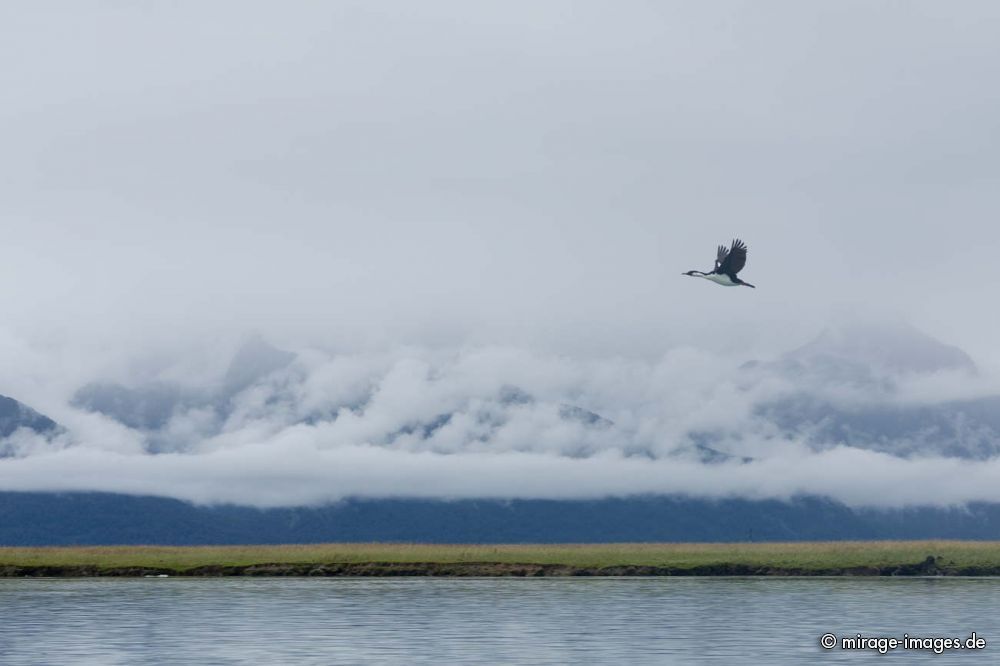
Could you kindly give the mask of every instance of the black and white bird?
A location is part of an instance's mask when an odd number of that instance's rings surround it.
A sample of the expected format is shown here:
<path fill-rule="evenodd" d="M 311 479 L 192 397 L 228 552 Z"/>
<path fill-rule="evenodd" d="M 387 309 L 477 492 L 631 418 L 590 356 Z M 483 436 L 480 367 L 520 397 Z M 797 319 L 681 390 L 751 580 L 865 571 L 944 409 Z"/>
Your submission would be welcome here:
<path fill-rule="evenodd" d="M 729 249 L 724 246 L 718 246 L 714 269 L 707 273 L 695 270 L 688 271 L 682 275 L 700 277 L 724 286 L 744 286 L 755 288 L 752 284 L 743 281 L 736 275 L 745 267 L 747 255 L 747 248 L 741 239 L 735 239 Z"/>

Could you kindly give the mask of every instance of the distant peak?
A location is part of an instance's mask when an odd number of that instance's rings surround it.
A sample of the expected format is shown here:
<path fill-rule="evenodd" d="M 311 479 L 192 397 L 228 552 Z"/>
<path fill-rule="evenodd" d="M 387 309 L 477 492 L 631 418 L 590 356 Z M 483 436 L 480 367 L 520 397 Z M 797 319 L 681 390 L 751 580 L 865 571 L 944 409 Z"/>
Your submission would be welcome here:
<path fill-rule="evenodd" d="M 239 392 L 265 376 L 290 364 L 296 356 L 294 353 L 279 349 L 270 344 L 257 334 L 246 339 L 235 354 L 229 365 L 224 378 L 224 385 L 227 391 L 232 393 Z"/>
<path fill-rule="evenodd" d="M 856 318 L 845 318 L 824 330 L 820 335 L 805 345 L 785 355 L 785 359 L 806 362 L 817 360 L 837 360 L 863 364 L 875 368 L 896 372 L 928 373 L 949 370 L 976 371 L 976 366 L 971 357 L 959 348 L 942 342 L 928 335 L 907 322 L 895 319 L 864 320 Z"/>
<path fill-rule="evenodd" d="M 25 428 L 40 434 L 50 434 L 60 430 L 60 426 L 51 419 L 20 402 L 4 395 L 0 395 L 0 438 L 8 437 L 20 428 Z M 5 457 L 5 449 L 0 445 L 0 457 Z"/>

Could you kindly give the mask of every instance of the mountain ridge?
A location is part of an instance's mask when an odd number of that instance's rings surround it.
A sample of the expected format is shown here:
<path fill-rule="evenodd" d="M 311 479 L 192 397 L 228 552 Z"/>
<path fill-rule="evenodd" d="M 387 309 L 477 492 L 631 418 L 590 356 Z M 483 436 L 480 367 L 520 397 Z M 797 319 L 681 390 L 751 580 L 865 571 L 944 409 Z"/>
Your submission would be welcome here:
<path fill-rule="evenodd" d="M 349 500 L 321 507 L 262 509 L 229 505 L 198 506 L 176 499 L 103 493 L 40 493 L 0 492 L 0 546 L 20 546 L 149 544 L 154 545 L 253 544 L 344 542 L 510 543 L 588 543 L 693 541 L 710 542 L 899 539 L 1000 539 L 1000 504 L 978 503 L 962 508 L 854 509 L 823 498 L 804 497 L 787 500 L 704 500 L 672 496 L 651 496 L 589 500 Z"/>

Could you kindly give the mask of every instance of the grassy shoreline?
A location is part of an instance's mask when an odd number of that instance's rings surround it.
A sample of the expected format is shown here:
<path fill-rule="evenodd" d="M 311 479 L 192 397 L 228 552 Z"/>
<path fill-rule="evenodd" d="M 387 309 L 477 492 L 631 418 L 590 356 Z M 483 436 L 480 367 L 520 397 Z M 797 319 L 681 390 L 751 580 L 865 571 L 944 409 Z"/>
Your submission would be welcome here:
<path fill-rule="evenodd" d="M 0 577 L 49 576 L 225 576 L 229 575 L 316 576 L 475 576 L 784 575 L 817 576 L 962 575 L 969 576 L 1000 575 L 1000 542 L 952 541 L 854 541 L 838 542 L 734 543 L 440 545 L 428 544 L 332 544 L 256 546 L 189 546 L 0 547 Z"/>

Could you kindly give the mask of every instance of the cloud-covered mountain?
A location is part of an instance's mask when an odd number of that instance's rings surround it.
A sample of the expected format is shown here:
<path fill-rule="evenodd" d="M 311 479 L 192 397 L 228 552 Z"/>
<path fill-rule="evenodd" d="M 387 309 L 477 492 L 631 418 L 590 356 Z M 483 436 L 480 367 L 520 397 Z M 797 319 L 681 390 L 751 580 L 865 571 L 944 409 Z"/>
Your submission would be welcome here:
<path fill-rule="evenodd" d="M 931 405 L 865 404 L 842 405 L 819 396 L 805 394 L 760 404 L 755 412 L 790 434 L 801 435 L 818 448 L 842 445 L 879 451 L 903 457 L 935 455 L 986 460 L 1000 454 L 1000 395 L 964 400 L 951 400 Z"/>
<path fill-rule="evenodd" d="M 0 457 L 5 457 L 13 453 L 15 445 L 14 438 L 23 433 L 29 433 L 43 437 L 49 437 L 59 433 L 61 429 L 55 421 L 24 404 L 12 398 L 0 394 Z"/>
<path fill-rule="evenodd" d="M 197 445 L 185 428 L 185 435 L 174 436 L 177 424 L 196 417 L 201 437 L 219 436 L 247 420 L 268 421 L 278 417 L 284 427 L 330 423 L 340 418 L 363 417 L 378 393 L 377 385 L 361 391 L 348 400 L 323 404 L 320 400 L 306 399 L 302 392 L 310 381 L 309 368 L 303 366 L 291 367 L 297 354 L 279 349 L 255 335 L 239 347 L 221 378 L 211 387 L 186 386 L 176 382 L 150 381 L 131 387 L 116 383 L 90 383 L 80 388 L 73 397 L 72 405 L 87 411 L 102 414 L 125 426 L 145 433 L 148 451 L 155 453 L 189 450 Z M 503 385 L 491 396 L 462 396 L 458 403 L 476 399 L 474 413 L 447 411 L 414 412 L 397 423 L 398 427 L 379 434 L 375 441 L 388 446 L 400 441 L 429 441 L 456 419 L 474 419 L 481 440 L 486 441 L 508 422 L 510 414 L 525 411 L 540 411 L 564 423 L 588 430 L 606 430 L 614 425 L 612 421 L 577 405 L 562 403 L 542 403 L 534 396 L 517 386 Z M 582 444 L 577 456 L 593 451 Z"/>
<path fill-rule="evenodd" d="M 909 397 L 906 392 L 914 386 L 933 385 L 935 380 L 959 386 L 976 384 L 977 367 L 964 351 L 943 343 L 906 324 L 897 322 L 849 322 L 826 330 L 815 339 L 771 362 L 746 364 L 743 368 L 753 382 L 782 381 L 791 389 L 754 405 L 754 415 L 771 423 L 789 436 L 800 437 L 818 449 L 841 445 L 879 451 L 899 456 L 938 456 L 987 459 L 1000 454 L 1000 394 L 965 397 Z"/>
<path fill-rule="evenodd" d="M 292 363 L 296 354 L 278 349 L 257 336 L 251 336 L 237 349 L 223 376 L 211 386 L 192 386 L 173 381 L 151 380 L 132 386 L 106 382 L 92 382 L 77 390 L 72 399 L 72 405 L 84 410 L 104 415 L 125 426 L 145 433 L 147 450 L 154 453 L 187 449 L 192 443 L 189 438 L 171 435 L 171 425 L 175 420 L 189 414 L 201 414 L 202 428 L 191 436 L 205 435 L 209 432 L 218 431 L 235 408 L 232 401 L 238 394 Z"/>
<path fill-rule="evenodd" d="M 905 325 L 850 323 L 823 332 L 815 340 L 770 360 L 749 362 L 690 348 L 669 349 L 658 360 L 562 356 L 509 347 L 414 348 L 338 353 L 306 347 L 287 352 L 256 338 L 245 343 L 217 373 L 186 374 L 168 365 L 125 382 L 85 381 L 59 415 L 67 430 L 59 438 L 26 432 L 4 440 L 8 457 L 0 465 L 0 490 L 99 491 L 167 496 L 207 503 L 232 503 L 268 507 L 323 504 L 353 497 L 580 499 L 658 494 L 707 498 L 784 499 L 805 495 L 825 497 L 852 506 L 954 505 L 977 501 L 1000 501 L 1000 394 L 992 378 L 960 351 Z"/>
<path fill-rule="evenodd" d="M 116 383 L 94 382 L 84 386 L 76 392 L 72 404 L 82 409 L 103 414 L 130 428 L 148 431 L 155 431 L 165 427 L 174 415 L 180 410 L 205 403 L 207 397 L 196 391 L 188 390 L 174 383 L 152 382 L 133 387 L 129 387 Z"/>
<path fill-rule="evenodd" d="M 827 328 L 812 340 L 770 362 L 751 361 L 743 365 L 744 369 L 779 373 L 800 381 L 859 385 L 882 385 L 903 378 L 945 372 L 961 372 L 975 375 L 977 368 L 971 357 L 961 349 L 941 342 L 905 322 L 891 319 L 861 319 L 849 317 Z"/>

